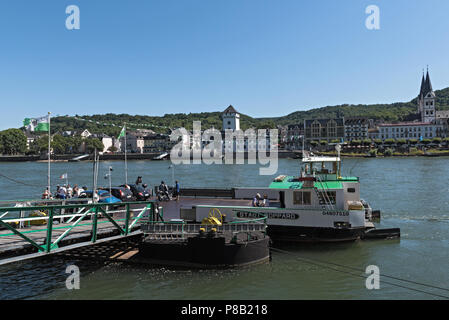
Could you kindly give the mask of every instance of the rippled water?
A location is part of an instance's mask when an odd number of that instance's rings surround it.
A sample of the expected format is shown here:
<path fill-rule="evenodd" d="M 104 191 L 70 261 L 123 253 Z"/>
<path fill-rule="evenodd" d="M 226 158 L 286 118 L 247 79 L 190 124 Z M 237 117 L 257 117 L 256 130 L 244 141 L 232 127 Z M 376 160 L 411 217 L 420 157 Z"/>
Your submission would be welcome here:
<path fill-rule="evenodd" d="M 39 260 L 23 262 L 0 267 L 0 299 L 24 298 L 57 299 L 434 299 L 438 297 L 386 284 L 386 281 L 429 292 L 449 296 L 449 292 L 392 280 L 382 276 L 389 275 L 437 286 L 449 288 L 449 273 L 446 268 L 449 258 L 449 158 L 416 158 L 355 159 L 344 159 L 343 172 L 360 177 L 362 197 L 374 208 L 382 211 L 381 227 L 401 227 L 401 240 L 362 241 L 350 243 L 292 246 L 283 248 L 291 254 L 274 252 L 271 263 L 236 270 L 176 271 L 160 268 L 152 269 L 119 264 L 107 264 L 82 261 L 57 260 L 51 257 Z M 183 186 L 201 187 L 264 186 L 269 184 L 274 176 L 258 176 L 258 165 L 184 165 L 175 167 L 174 174 Z M 37 187 L 22 186 L 0 177 L 0 199 L 36 198 L 40 196 L 46 183 L 47 165 L 43 163 L 0 163 L 1 173 Z M 128 161 L 130 181 L 140 174 L 145 182 L 154 186 L 162 180 L 172 184 L 172 172 L 167 161 Z M 66 171 L 69 175 L 69 183 L 92 186 L 92 163 L 54 163 L 52 167 L 52 184 L 63 183 L 58 177 Z M 369 265 L 378 265 L 381 271 L 381 290 L 366 290 L 362 271 Z M 77 264 L 81 270 L 81 290 L 70 291 L 65 288 L 65 267 L 72 263 Z M 124 162 L 101 162 L 99 182 L 108 185 L 103 177 L 109 166 L 113 167 L 113 184 L 122 184 L 124 179 Z M 348 274 L 325 268 L 300 259 L 305 258 L 350 266 L 357 269 Z M 298 174 L 300 163 L 296 160 L 280 159 L 278 174 Z"/>

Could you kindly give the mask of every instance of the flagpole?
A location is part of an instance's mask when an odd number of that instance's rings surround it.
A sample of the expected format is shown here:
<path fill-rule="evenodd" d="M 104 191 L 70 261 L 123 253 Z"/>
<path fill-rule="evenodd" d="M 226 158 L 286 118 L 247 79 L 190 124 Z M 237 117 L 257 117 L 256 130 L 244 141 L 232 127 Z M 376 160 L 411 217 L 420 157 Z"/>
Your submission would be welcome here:
<path fill-rule="evenodd" d="M 50 122 L 50 116 L 51 112 L 48 112 L 48 191 L 51 195 L 51 169 L 50 165 L 51 147 Z"/>
<path fill-rule="evenodd" d="M 125 183 L 128 184 L 128 175 L 127 158 L 127 138 L 126 125 L 126 121 L 124 124 L 125 133 L 124 131 L 125 138 L 124 140 L 125 144 Z"/>

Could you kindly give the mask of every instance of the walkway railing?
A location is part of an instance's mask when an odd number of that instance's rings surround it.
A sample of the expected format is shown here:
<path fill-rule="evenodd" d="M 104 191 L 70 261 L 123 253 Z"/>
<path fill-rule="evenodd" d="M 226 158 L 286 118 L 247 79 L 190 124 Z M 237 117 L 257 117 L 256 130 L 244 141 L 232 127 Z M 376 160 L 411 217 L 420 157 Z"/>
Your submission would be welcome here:
<path fill-rule="evenodd" d="M 40 252 L 49 252 L 58 247 L 62 240 L 68 236 L 74 229 L 81 226 L 90 228 L 84 228 L 83 231 L 90 231 L 90 242 L 95 243 L 98 235 L 99 225 L 108 223 L 114 228 L 118 230 L 120 235 L 127 236 L 141 219 L 145 216 L 152 220 L 158 221 L 163 220 L 162 212 L 158 212 L 153 200 L 145 202 L 135 202 L 119 203 L 123 210 L 107 210 L 113 206 L 117 206 L 117 204 L 99 203 L 66 205 L 46 205 L 23 207 L 0 207 L 0 226 L 11 232 L 0 232 L 0 240 L 4 237 L 9 239 L 13 236 L 16 236 L 35 247 Z M 39 232 L 44 233 L 44 238 L 42 242 L 31 239 L 32 235 Z M 123 213 L 125 217 L 118 219 L 112 218 L 114 213 Z M 38 216 L 30 217 L 23 217 L 23 212 L 30 212 Z M 21 217 L 9 217 L 7 216 L 18 212 L 22 212 Z M 53 240 L 56 230 L 62 231 L 66 229 Z M 1 241 L 0 246 L 8 246 L 8 241 Z M 135 210 L 130 207 L 134 205 L 144 206 Z M 22 228 L 17 228 L 21 222 L 28 227 Z M 88 216 L 91 220 L 90 222 L 84 221 Z M 44 229 L 38 226 L 45 226 Z"/>

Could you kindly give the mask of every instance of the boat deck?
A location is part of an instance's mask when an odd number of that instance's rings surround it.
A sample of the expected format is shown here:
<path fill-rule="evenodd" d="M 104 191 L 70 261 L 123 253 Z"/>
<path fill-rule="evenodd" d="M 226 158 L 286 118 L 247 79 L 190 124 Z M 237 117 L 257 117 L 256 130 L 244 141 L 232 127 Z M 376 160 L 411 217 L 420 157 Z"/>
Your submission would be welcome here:
<path fill-rule="evenodd" d="M 160 202 L 159 205 L 163 207 L 164 220 L 176 219 L 180 219 L 180 209 L 183 208 L 189 209 L 193 206 L 200 205 L 205 205 L 228 206 L 252 206 L 252 200 L 246 199 L 206 198 L 185 197 L 181 197 L 178 201 L 174 200 L 166 202 Z"/>

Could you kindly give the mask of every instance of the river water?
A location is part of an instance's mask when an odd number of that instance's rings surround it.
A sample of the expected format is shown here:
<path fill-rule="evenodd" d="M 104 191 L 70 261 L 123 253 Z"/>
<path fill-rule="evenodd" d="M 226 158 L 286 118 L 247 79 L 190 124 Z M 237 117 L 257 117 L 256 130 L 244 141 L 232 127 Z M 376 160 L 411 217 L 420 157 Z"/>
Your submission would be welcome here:
<path fill-rule="evenodd" d="M 379 227 L 401 227 L 401 240 L 360 241 L 349 243 L 291 246 L 283 248 L 287 253 L 273 252 L 271 263 L 239 269 L 228 270 L 184 271 L 155 268 L 136 267 L 117 263 L 102 263 L 48 258 L 23 262 L 0 267 L 0 299 L 258 299 L 438 299 L 437 295 L 449 296 L 449 291 L 441 290 L 388 278 L 390 276 L 435 286 L 449 288 L 448 264 L 449 260 L 449 158 L 383 158 L 343 159 L 343 173 L 360 177 L 362 197 L 374 208 L 382 210 L 382 219 Z M 179 165 L 170 170 L 168 161 L 128 161 L 129 180 L 133 182 L 139 174 L 148 185 L 158 185 L 162 179 L 171 185 L 173 176 L 180 181 L 181 187 L 241 187 L 267 186 L 274 176 L 259 176 L 259 165 Z M 1 174 L 28 184 L 22 185 L 0 177 L 0 200 L 40 198 L 47 180 L 47 163 L 25 163 L 0 163 Z M 67 171 L 69 183 L 92 186 L 92 162 L 74 163 L 52 163 L 52 185 L 65 183 L 58 177 Z M 109 181 L 104 178 L 109 166 L 113 167 L 112 185 L 122 184 L 125 178 L 123 161 L 101 162 L 99 183 L 107 186 Z M 68 264 L 76 264 L 81 270 L 81 290 L 67 290 L 65 286 L 66 275 L 65 270 Z M 375 265 L 379 267 L 381 277 L 379 290 L 368 290 L 365 285 L 364 271 L 368 265 Z M 277 174 L 297 175 L 299 171 L 299 160 L 280 159 Z M 344 269 L 328 263 L 344 265 L 355 269 Z M 317 260 L 327 264 L 317 265 Z"/>

